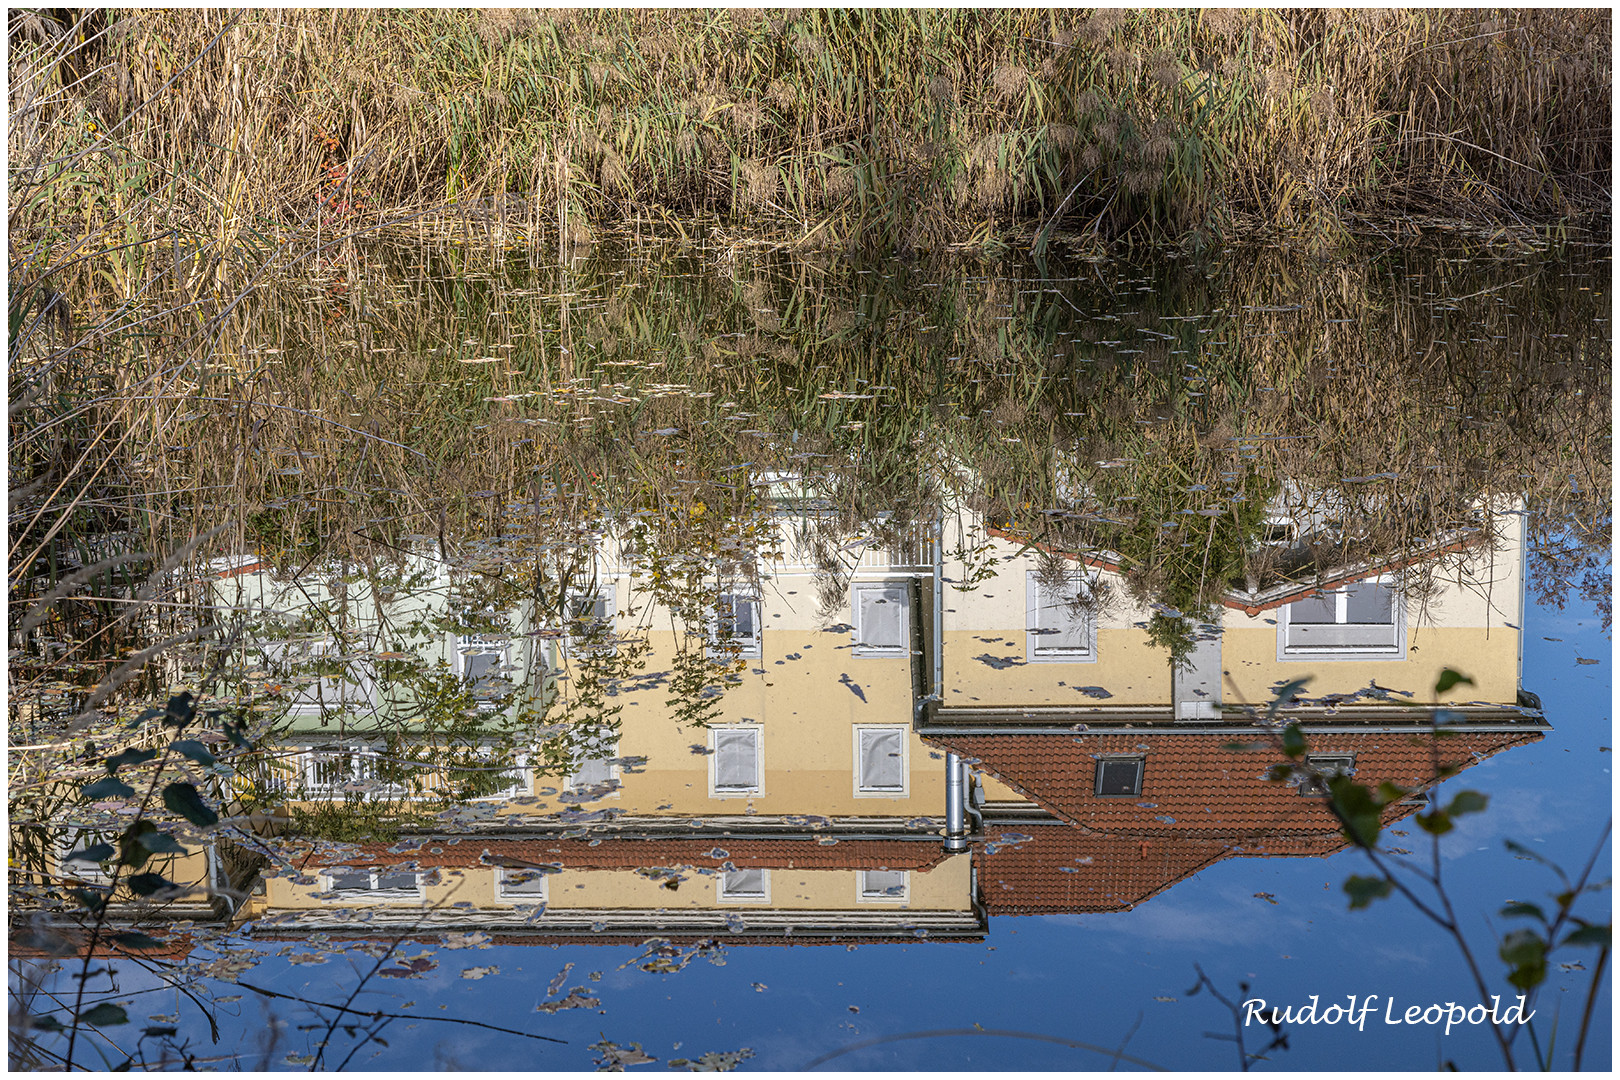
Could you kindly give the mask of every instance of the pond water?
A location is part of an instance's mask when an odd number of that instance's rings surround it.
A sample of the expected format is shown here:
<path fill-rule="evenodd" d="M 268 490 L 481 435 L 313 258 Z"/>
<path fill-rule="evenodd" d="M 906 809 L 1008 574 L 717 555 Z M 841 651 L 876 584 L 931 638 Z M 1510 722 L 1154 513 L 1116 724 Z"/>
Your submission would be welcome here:
<path fill-rule="evenodd" d="M 1565 936 L 1609 921 L 1608 890 L 1577 890 L 1519 1025 L 1406 1019 L 1408 1008 L 1514 1001 L 1540 964 L 1534 903 L 1552 918 L 1565 883 L 1607 882 L 1610 787 L 1610 265 L 1607 248 L 1506 251 L 1456 243 L 1325 262 L 1266 247 L 1142 262 L 877 261 L 641 237 L 545 261 L 471 237 L 461 244 L 341 249 L 245 300 L 204 350 L 175 365 L 160 338 L 128 338 L 123 372 L 77 369 L 79 389 L 161 379 L 143 406 L 169 426 L 127 469 L 107 514 L 50 536 L 13 522 L 11 741 L 13 1065 L 413 1069 L 1236 1069 L 1397 1068 L 1610 1065 L 1610 990 L 1595 947 Z M 1243 1002 L 1291 1008 L 1283 1046 Z M 13 420 L 13 485 L 32 469 Z M 20 422 L 49 431 L 62 395 Z"/>

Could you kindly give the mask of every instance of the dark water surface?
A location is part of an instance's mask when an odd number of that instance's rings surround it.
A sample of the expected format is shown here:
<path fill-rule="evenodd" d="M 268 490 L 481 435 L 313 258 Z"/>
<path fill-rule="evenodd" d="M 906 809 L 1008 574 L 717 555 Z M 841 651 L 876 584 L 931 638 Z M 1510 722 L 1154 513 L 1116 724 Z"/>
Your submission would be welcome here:
<path fill-rule="evenodd" d="M 1429 247 L 1319 263 L 1268 247 L 1147 263 L 881 262 L 644 240 L 546 263 L 473 245 L 347 251 L 254 298 L 154 409 L 187 409 L 182 440 L 140 463 L 139 509 L 12 566 L 12 1064 L 59 1065 L 69 1035 L 19 1028 L 19 1010 L 69 1023 L 84 974 L 75 1063 L 284 1068 L 1234 1069 L 1246 1049 L 1261 1069 L 1502 1068 L 1489 1024 L 1404 1022 L 1408 1008 L 1516 1001 L 1537 920 L 1569 880 L 1606 883 L 1611 788 L 1609 253 Z M 1554 949 L 1508 1049 L 1519 1066 L 1609 1067 L 1609 981 L 1588 1001 L 1599 949 L 1579 941 Z M 183 692 L 184 740 L 155 763 L 199 790 L 207 808 L 155 810 L 153 763 L 102 764 L 114 752 L 176 738 L 150 709 Z M 154 541 L 177 557 L 67 587 L 23 633 L 23 613 L 80 567 Z M 100 613 L 95 597 L 163 602 L 135 623 Z M 1294 1008 L 1281 1046 L 1242 1001 Z M 1579 894 L 1573 916 L 1607 926 L 1607 889 Z M 1353 998 L 1372 1007 L 1359 1022 L 1325 1010 Z"/>

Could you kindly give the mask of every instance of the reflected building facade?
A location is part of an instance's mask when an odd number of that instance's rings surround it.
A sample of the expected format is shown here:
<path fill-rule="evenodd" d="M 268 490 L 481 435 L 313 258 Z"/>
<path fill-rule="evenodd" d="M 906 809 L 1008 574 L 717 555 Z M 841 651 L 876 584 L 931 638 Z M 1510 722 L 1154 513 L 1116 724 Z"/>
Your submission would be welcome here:
<path fill-rule="evenodd" d="M 285 582 L 247 560 L 215 567 L 219 600 L 259 628 L 243 666 L 282 707 L 276 745 L 242 782 L 285 808 L 381 803 L 405 816 L 394 842 L 297 841 L 294 862 L 269 871 L 231 918 L 272 935 L 479 931 L 498 941 L 842 942 L 982 938 L 991 915 L 1124 911 L 1225 858 L 1327 855 L 1346 846 L 1323 781 L 1336 772 L 1408 792 L 1382 810 L 1386 827 L 1416 812 L 1439 780 L 1542 735 L 1548 726 L 1520 685 L 1524 539 L 1517 515 L 1501 513 L 1489 535 L 1447 537 L 1401 560 L 1230 592 L 1179 664 L 1148 636 L 1152 607 L 1135 602 L 1110 553 L 1047 551 L 965 514 L 919 531 L 897 549 L 852 545 L 835 598 L 795 535 L 792 506 L 753 567 L 709 573 L 697 593 L 661 589 L 636 551 L 600 540 L 585 571 L 553 594 L 475 610 L 457 597 L 461 584 L 435 559 L 421 558 L 396 581 Z M 456 747 L 425 731 L 432 753 L 412 753 L 412 717 L 433 717 L 437 692 L 454 705 Z M 1309 747 L 1298 768 L 1275 777 L 1282 724 L 1297 723 Z M 1436 696 L 1432 688 L 1447 667 L 1473 678 Z M 445 804 L 443 794 L 481 775 L 476 795 Z M 678 722 L 697 701 L 699 721 Z"/>

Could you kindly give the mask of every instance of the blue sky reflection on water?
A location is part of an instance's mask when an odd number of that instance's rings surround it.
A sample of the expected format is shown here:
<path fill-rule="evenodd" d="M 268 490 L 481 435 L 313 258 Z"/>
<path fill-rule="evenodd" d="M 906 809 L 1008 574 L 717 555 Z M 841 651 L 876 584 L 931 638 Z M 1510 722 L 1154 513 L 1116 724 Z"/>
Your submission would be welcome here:
<path fill-rule="evenodd" d="M 503 947 L 438 952 L 439 968 L 409 982 L 371 981 L 356 1005 L 424 1015 L 461 1016 L 566 1039 L 569 1046 L 552 1046 L 451 1025 L 397 1020 L 384 1032 L 389 1048 L 354 1060 L 359 1068 L 589 1069 L 592 1042 L 636 1043 L 662 1062 L 716 1051 L 753 1050 L 748 1069 L 796 1070 L 845 1048 L 861 1046 L 825 1062 L 828 1070 L 1084 1070 L 1108 1068 L 1109 1058 L 1094 1051 L 984 1032 L 1012 1031 L 1119 1049 L 1173 1070 L 1231 1069 L 1235 1050 L 1203 1033 L 1230 1031 L 1230 1018 L 1207 994 L 1189 995 L 1196 963 L 1233 999 L 1247 981 L 1251 995 L 1281 1005 L 1380 995 L 1379 1007 L 1360 1032 L 1346 1025 L 1294 1028 L 1290 1048 L 1261 1069 L 1429 1069 L 1448 1059 L 1469 1070 L 1499 1067 L 1485 1033 L 1467 1028 L 1441 1040 L 1433 1027 L 1387 1026 L 1383 1006 L 1474 1001 L 1452 943 L 1397 897 L 1351 913 L 1339 885 L 1362 868 L 1356 851 L 1326 858 L 1237 858 L 1220 862 L 1127 913 L 991 918 L 986 943 L 728 947 L 721 967 L 699 958 L 674 975 L 637 971 L 638 946 Z M 1503 850 L 1504 838 L 1526 843 L 1573 872 L 1591 852 L 1610 798 L 1610 739 L 1609 641 L 1592 615 L 1537 607 L 1526 629 L 1525 683 L 1541 695 L 1554 729 L 1544 741 L 1490 759 L 1450 783 L 1489 792 L 1491 809 L 1444 839 L 1445 877 L 1489 977 L 1506 991 L 1484 924 L 1509 899 L 1539 900 L 1555 889 L 1552 874 Z M 270 957 L 250 977 L 265 987 L 334 1001 L 354 986 L 342 962 L 308 968 Z M 1559 1041 L 1567 1055 L 1588 973 L 1555 968 L 1538 1001 L 1538 1020 L 1562 1010 Z M 601 1008 L 537 1015 L 546 984 L 570 962 L 570 979 L 601 997 Z M 221 1021 L 251 1066 L 262 1012 L 249 993 Z M 1586 1061 L 1600 1069 L 1611 1057 L 1609 1029 L 1600 1022 L 1591 1034 Z M 303 1033 L 287 1030 L 276 1056 L 302 1052 Z M 495 965 L 502 974 L 476 981 L 461 978 L 463 968 Z M 280 1002 L 269 1011 L 295 1026 L 309 1019 Z M 1592 953 L 1569 949 L 1554 960 L 1591 962 Z M 1607 984 L 1596 1007 L 1600 1019 L 1610 1012 Z M 1577 666 L 1571 651 L 1604 663 Z"/>

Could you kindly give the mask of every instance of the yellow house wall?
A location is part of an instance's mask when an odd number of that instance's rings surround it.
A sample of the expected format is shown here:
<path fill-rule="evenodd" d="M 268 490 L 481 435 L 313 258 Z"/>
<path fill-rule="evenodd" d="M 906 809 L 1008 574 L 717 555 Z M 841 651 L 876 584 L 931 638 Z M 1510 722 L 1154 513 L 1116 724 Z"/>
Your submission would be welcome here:
<path fill-rule="evenodd" d="M 1402 659 L 1336 660 L 1313 657 L 1278 660 L 1278 612 L 1267 611 L 1251 617 L 1237 609 L 1224 612 L 1223 670 L 1250 702 L 1267 702 L 1275 685 L 1310 675 L 1311 681 L 1304 692 L 1311 697 L 1364 689 L 1374 680 L 1383 688 L 1413 692 L 1418 703 L 1434 701 L 1433 688 L 1442 669 L 1451 668 L 1473 679 L 1473 685 L 1460 684 L 1440 699 L 1445 702 L 1481 701 L 1513 704 L 1517 697 L 1523 619 L 1522 596 L 1523 517 L 1510 513 L 1497 515 L 1494 525 L 1503 544 L 1495 550 L 1476 548 L 1435 572 L 1436 591 L 1425 607 L 1410 601 L 1406 611 L 1406 656 Z"/>
<path fill-rule="evenodd" d="M 847 603 L 824 622 L 816 618 L 813 584 L 807 576 L 782 575 L 761 590 L 761 657 L 745 660 L 740 682 L 724 691 L 713 724 L 749 724 L 761 727 L 762 792 L 752 798 L 710 796 L 710 756 L 692 749 L 711 746 L 706 729 L 680 725 L 672 718 L 667 685 L 623 693 L 614 702 L 623 706 L 619 756 L 646 757 L 647 765 L 636 773 L 620 772 L 621 790 L 607 803 L 627 813 L 720 814 L 918 815 L 943 811 L 943 765 L 915 735 L 907 734 L 908 791 L 904 797 L 855 795 L 855 730 L 858 725 L 911 726 L 913 707 L 913 658 L 854 656 L 851 621 Z M 672 670 L 679 640 L 670 615 L 624 577 L 615 580 L 618 636 L 642 636 L 650 646 L 640 677 Z"/>
<path fill-rule="evenodd" d="M 1049 705 L 1094 705 L 1104 700 L 1110 705 L 1167 704 L 1171 699 L 1171 671 L 1167 653 L 1152 644 L 1138 624 L 1145 624 L 1153 613 L 1130 599 L 1118 574 L 1103 570 L 1099 579 L 1111 596 L 1098 620 L 1096 660 L 1085 662 L 1029 662 L 1027 655 L 1027 579 L 1038 567 L 1037 559 L 1020 545 L 970 529 L 956 534 L 958 541 L 978 548 L 994 561 L 995 576 L 963 592 L 953 586 L 968 580 L 970 570 L 959 561 L 946 562 L 943 595 L 943 658 L 946 706 Z M 1080 687 L 1102 687 L 1113 696 L 1107 700 L 1081 694 Z"/>
<path fill-rule="evenodd" d="M 547 910 L 739 910 L 754 908 L 797 910 L 846 910 L 888 907 L 933 910 L 968 910 L 971 906 L 971 861 L 964 855 L 947 859 L 928 870 L 909 872 L 907 901 L 863 901 L 858 898 L 859 872 L 851 869 L 801 870 L 775 868 L 769 871 L 769 903 L 720 901 L 719 875 L 689 873 L 676 891 L 631 870 L 565 870 L 547 876 Z M 464 902 L 482 910 L 532 906 L 533 901 L 501 899 L 496 896 L 497 869 L 440 870 L 438 884 L 424 884 L 422 901 L 396 902 L 393 906 L 444 906 Z M 325 884 L 300 885 L 288 877 L 267 878 L 266 905 L 267 911 L 378 907 L 362 900 L 343 904 L 317 898 Z"/>

